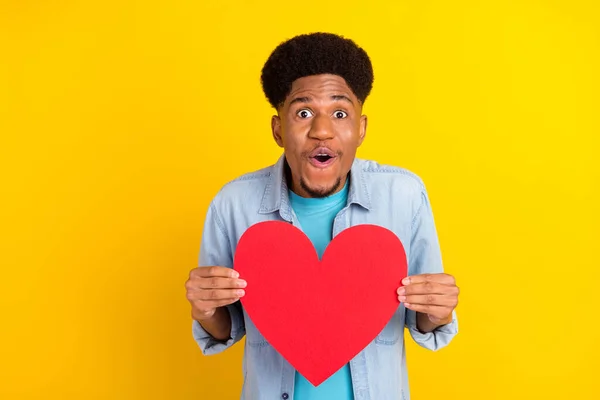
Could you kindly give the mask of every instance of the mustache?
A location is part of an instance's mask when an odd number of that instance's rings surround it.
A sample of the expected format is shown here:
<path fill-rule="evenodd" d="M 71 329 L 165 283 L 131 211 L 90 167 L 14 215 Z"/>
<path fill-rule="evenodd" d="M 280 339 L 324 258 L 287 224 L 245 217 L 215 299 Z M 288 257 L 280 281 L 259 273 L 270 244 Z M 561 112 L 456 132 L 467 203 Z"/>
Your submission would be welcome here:
<path fill-rule="evenodd" d="M 331 153 L 336 155 L 337 157 L 341 157 L 344 153 L 340 150 L 335 150 L 330 147 L 330 146 L 320 144 L 315 146 L 311 149 L 303 152 L 301 154 L 303 158 L 310 158 L 312 154 L 316 151 L 320 149 L 328 149 Z"/>

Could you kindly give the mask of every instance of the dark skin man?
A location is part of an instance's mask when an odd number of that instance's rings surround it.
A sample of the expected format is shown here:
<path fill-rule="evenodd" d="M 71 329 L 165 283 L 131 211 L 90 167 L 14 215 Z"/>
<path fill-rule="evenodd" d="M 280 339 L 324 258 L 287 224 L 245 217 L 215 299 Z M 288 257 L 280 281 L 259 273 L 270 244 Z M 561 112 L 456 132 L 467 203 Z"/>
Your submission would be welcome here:
<path fill-rule="evenodd" d="M 272 132 L 276 143 L 283 148 L 289 167 L 289 186 L 297 194 L 304 197 L 321 197 L 336 193 L 344 186 L 357 151 L 366 136 L 367 117 L 362 114 L 362 104 L 342 78 L 336 75 L 323 74 L 300 78 L 294 81 L 289 95 L 278 109 L 278 114 L 272 118 Z M 198 321 L 206 331 L 219 340 L 226 340 L 230 337 L 231 323 L 228 312 L 224 306 L 235 303 L 243 296 L 246 282 L 240 279 L 236 271 L 222 266 L 210 266 L 193 269 L 186 284 L 187 297 L 192 307 L 192 318 Z M 452 320 L 452 313 L 458 303 L 459 289 L 453 276 L 445 273 L 415 275 L 405 278 L 397 291 L 398 299 L 407 308 L 417 312 L 417 327 L 422 332 L 430 332 Z"/>

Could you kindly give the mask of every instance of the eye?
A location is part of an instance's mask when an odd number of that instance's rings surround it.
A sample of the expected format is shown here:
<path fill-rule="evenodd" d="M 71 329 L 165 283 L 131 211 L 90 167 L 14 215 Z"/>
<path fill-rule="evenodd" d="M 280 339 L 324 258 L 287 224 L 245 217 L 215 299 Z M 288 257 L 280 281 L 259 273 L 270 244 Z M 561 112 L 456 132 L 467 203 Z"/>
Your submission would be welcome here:
<path fill-rule="evenodd" d="M 305 119 L 310 117 L 313 115 L 311 111 L 307 109 L 302 109 L 298 111 L 297 114 L 300 118 Z"/>
<path fill-rule="evenodd" d="M 339 110 L 334 113 L 335 118 L 342 119 L 347 117 L 347 113 L 343 111 L 339 111 Z"/>

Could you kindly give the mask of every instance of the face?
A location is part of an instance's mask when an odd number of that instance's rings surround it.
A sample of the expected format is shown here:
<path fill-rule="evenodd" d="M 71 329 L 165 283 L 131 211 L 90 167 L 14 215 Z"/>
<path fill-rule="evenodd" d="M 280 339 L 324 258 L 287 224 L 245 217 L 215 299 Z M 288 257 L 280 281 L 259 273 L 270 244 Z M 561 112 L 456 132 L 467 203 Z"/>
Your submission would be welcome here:
<path fill-rule="evenodd" d="M 339 191 L 344 185 L 356 154 L 356 150 L 363 142 L 366 131 L 367 117 L 362 115 L 362 105 L 344 80 L 340 76 L 324 74 L 300 78 L 293 83 L 290 93 L 278 110 L 278 115 L 272 118 L 272 129 L 274 138 L 278 145 L 283 148 L 291 173 L 291 189 L 297 194 L 304 197 L 325 197 Z"/>

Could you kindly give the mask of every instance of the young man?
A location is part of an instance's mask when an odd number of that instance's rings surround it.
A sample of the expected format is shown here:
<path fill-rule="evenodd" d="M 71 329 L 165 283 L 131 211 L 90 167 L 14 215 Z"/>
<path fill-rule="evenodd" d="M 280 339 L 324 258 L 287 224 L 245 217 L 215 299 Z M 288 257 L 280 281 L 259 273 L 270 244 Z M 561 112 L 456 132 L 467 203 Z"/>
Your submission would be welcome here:
<path fill-rule="evenodd" d="M 372 88 L 373 72 L 369 56 L 352 41 L 332 34 L 319 33 L 298 36 L 277 46 L 262 69 L 262 82 L 265 95 L 277 112 L 271 122 L 273 137 L 284 153 L 276 164 L 244 176 L 224 186 L 211 203 L 206 219 L 200 253 L 200 267 L 192 270 L 186 285 L 188 299 L 192 305 L 193 335 L 204 354 L 215 354 L 227 349 L 246 335 L 243 365 L 244 382 L 241 399 L 264 400 L 287 399 L 302 400 L 364 400 L 409 399 L 404 343 L 404 327 L 419 345 L 432 350 L 446 346 L 457 333 L 456 308 L 459 290 L 453 277 L 443 272 L 439 246 L 427 192 L 420 178 L 406 170 L 355 158 L 356 151 L 365 138 L 367 118 L 362 112 L 362 107 Z M 329 242 L 344 229 L 360 224 L 373 224 L 385 227 L 397 235 L 406 249 L 409 275 L 397 292 L 399 306 L 392 319 L 374 340 L 345 366 L 318 387 L 314 387 L 289 364 L 262 336 L 244 311 L 239 300 L 244 294 L 245 283 L 232 268 L 237 243 L 243 233 L 253 224 L 268 220 L 286 220 L 306 232 L 321 257 Z"/>

